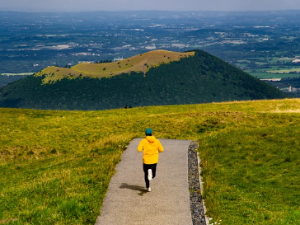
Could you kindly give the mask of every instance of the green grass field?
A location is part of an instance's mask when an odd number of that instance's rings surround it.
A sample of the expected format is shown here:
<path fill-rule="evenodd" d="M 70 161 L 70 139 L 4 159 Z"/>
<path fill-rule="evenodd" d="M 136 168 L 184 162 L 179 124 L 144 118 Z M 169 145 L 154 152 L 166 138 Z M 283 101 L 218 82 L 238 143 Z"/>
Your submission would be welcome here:
<path fill-rule="evenodd" d="M 264 79 L 279 78 L 293 78 L 300 77 L 300 74 L 288 74 L 280 73 L 276 74 L 276 73 L 259 72 L 255 72 L 245 71 L 251 75 L 260 79 Z"/>
<path fill-rule="evenodd" d="M 268 73 L 283 74 L 287 74 L 291 72 L 295 72 L 298 73 L 300 72 L 300 68 L 293 68 L 291 69 L 285 69 L 275 70 L 271 70 L 267 71 Z"/>
<path fill-rule="evenodd" d="M 0 109 L 0 224 L 94 224 L 99 213 L 110 179 L 113 175 L 115 167 L 129 142 L 136 137 L 144 137 L 144 128 L 151 127 L 154 131 L 154 135 L 158 138 L 187 139 L 199 141 L 199 152 L 202 162 L 202 175 L 204 179 L 204 196 L 208 211 L 208 216 L 213 218 L 212 222 L 222 220 L 221 224 L 300 224 L 300 174 L 299 170 L 300 158 L 299 136 L 300 132 L 300 99 L 295 99 L 283 100 L 235 102 L 192 105 L 148 107 L 99 111 L 50 111 L 19 109 Z"/>

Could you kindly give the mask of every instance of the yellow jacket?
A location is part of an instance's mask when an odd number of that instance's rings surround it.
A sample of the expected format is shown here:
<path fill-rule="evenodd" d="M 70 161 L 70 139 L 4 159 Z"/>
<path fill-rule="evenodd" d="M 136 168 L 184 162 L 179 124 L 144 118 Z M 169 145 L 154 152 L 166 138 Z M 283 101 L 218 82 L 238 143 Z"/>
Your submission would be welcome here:
<path fill-rule="evenodd" d="M 143 160 L 144 164 L 153 164 L 158 163 L 159 155 L 160 152 L 163 152 L 163 147 L 158 139 L 157 139 L 153 136 L 146 136 L 146 138 L 142 140 L 141 141 L 139 144 L 138 149 L 137 147 L 138 152 L 144 151 L 143 154 Z"/>

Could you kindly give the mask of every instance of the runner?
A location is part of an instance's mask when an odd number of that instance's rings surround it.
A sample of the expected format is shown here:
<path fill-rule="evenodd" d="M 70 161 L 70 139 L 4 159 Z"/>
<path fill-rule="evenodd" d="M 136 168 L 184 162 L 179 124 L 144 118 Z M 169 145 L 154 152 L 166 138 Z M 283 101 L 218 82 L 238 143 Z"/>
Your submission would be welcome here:
<path fill-rule="evenodd" d="M 138 148 L 137 147 L 138 152 L 144 151 L 143 152 L 143 167 L 146 186 L 146 188 L 149 192 L 151 191 L 150 182 L 156 175 L 156 169 L 159 157 L 159 153 L 163 152 L 164 151 L 163 147 L 158 139 L 151 135 L 153 134 L 152 129 L 148 128 L 145 130 L 146 138 L 140 141 Z"/>

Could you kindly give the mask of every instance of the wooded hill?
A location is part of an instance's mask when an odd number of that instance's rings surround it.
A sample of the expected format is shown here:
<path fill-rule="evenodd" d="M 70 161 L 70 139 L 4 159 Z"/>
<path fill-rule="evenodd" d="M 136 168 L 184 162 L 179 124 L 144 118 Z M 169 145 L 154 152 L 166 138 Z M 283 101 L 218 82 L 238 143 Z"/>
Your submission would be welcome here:
<path fill-rule="evenodd" d="M 126 105 L 134 107 L 156 105 L 190 104 L 242 100 L 267 99 L 273 99 L 286 98 L 286 94 L 217 58 L 201 50 L 192 51 L 187 53 L 172 53 L 160 50 L 147 53 L 140 55 L 140 61 L 136 56 L 109 65 L 91 64 L 78 65 L 71 68 L 47 68 L 36 74 L 10 84 L 0 89 L 0 107 L 15 107 L 24 108 L 47 109 L 90 110 L 121 108 Z M 107 74 L 103 75 L 104 70 L 111 69 Z M 168 54 L 176 55 L 173 59 Z M 122 70 L 121 66 L 128 67 Z M 97 68 L 100 73 L 97 77 Z M 134 57 L 136 61 L 131 61 Z"/>

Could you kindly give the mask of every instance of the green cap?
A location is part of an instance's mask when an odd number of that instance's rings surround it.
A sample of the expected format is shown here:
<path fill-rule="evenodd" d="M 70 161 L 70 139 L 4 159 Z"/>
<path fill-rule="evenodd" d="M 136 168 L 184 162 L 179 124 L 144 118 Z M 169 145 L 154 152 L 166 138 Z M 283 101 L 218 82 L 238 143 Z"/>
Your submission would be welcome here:
<path fill-rule="evenodd" d="M 148 135 L 152 135 L 152 129 L 148 128 L 145 130 L 145 134 Z"/>

